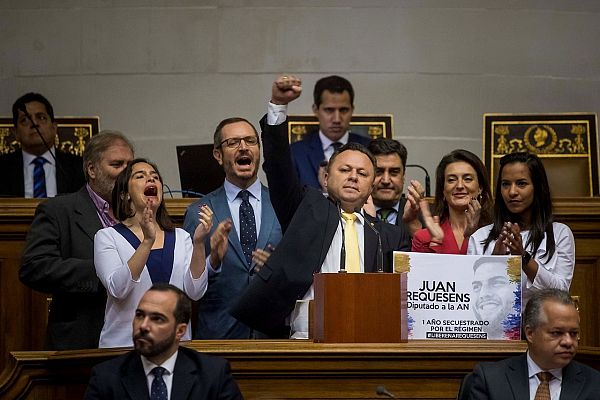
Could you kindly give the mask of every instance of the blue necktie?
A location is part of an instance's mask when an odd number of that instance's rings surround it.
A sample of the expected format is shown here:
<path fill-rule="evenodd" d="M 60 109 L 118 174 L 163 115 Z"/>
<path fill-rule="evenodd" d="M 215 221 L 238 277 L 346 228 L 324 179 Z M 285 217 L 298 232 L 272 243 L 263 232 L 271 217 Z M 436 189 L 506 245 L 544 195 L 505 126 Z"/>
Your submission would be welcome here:
<path fill-rule="evenodd" d="M 44 164 L 48 161 L 42 157 L 36 157 L 33 161 L 34 165 L 33 180 L 33 198 L 47 198 Z"/>
<path fill-rule="evenodd" d="M 240 243 L 248 265 L 251 265 L 252 253 L 255 249 L 257 240 L 256 224 L 254 212 L 249 200 L 250 191 L 243 190 L 238 193 L 238 195 L 242 200 L 239 211 L 240 233 Z"/>
<path fill-rule="evenodd" d="M 166 370 L 165 368 L 161 367 L 154 367 L 151 372 L 154 376 L 154 380 L 152 382 L 151 387 L 150 400 L 168 400 L 168 396 L 166 384 L 162 377 Z"/>

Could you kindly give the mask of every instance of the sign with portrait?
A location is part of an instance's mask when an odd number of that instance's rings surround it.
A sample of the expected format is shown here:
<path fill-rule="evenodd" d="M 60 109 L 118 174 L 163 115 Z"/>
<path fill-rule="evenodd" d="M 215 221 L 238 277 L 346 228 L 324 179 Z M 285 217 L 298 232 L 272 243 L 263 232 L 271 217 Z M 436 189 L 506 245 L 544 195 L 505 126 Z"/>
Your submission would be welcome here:
<path fill-rule="evenodd" d="M 394 252 L 394 272 L 407 272 L 407 287 L 408 339 L 487 339 L 520 340 L 521 322 L 521 257 L 510 256 L 454 255 L 406 252 Z"/>

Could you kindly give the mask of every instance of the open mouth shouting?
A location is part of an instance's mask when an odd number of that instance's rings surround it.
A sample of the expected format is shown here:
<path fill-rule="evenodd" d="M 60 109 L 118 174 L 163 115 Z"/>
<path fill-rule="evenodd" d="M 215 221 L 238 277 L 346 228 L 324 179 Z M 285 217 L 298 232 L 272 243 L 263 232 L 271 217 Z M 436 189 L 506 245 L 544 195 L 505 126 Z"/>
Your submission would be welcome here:
<path fill-rule="evenodd" d="M 242 154 L 236 158 L 235 163 L 241 170 L 251 170 L 253 167 L 253 159 L 250 155 L 246 154 Z"/>
<path fill-rule="evenodd" d="M 145 188 L 144 193 L 144 195 L 147 197 L 157 197 L 158 193 L 158 189 L 156 185 L 149 185 Z"/>

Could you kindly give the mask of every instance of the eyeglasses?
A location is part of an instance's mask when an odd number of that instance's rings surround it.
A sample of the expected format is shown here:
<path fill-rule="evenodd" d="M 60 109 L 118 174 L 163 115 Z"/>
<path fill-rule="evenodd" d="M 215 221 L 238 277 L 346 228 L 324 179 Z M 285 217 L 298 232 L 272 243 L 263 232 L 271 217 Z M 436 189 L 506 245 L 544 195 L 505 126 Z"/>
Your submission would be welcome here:
<path fill-rule="evenodd" d="M 220 144 L 221 147 L 224 143 L 225 144 L 227 148 L 234 149 L 238 148 L 240 145 L 242 140 L 244 141 L 247 146 L 254 146 L 258 144 L 258 138 L 255 136 L 245 136 L 247 137 L 239 138 L 232 138 L 223 140 Z"/>

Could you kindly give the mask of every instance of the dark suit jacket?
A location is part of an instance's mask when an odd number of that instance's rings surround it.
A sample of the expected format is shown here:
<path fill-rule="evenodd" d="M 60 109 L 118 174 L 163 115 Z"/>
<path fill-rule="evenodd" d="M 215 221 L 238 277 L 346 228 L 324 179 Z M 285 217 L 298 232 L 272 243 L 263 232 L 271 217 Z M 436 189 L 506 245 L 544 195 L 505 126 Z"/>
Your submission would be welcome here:
<path fill-rule="evenodd" d="M 231 316 L 228 311 L 232 303 L 236 300 L 251 281 L 253 273 L 244 255 L 235 227 L 230 233 L 228 239 L 228 249 L 223 260 L 220 273 L 209 274 L 208 289 L 198 303 L 198 324 L 194 333 L 194 339 L 248 339 L 253 337 L 252 329 Z M 212 233 L 219 223 L 227 219 L 232 219 L 224 187 L 221 187 L 191 204 L 186 211 L 183 228 L 192 235 L 198 224 L 198 207 L 202 204 L 206 204 L 214 211 Z M 281 238 L 281 229 L 271 203 L 268 189 L 262 185 L 261 200 L 261 224 L 257 239 L 257 248 L 265 249 L 269 243 L 276 248 Z M 210 238 L 206 237 L 206 255 L 210 255 Z"/>
<path fill-rule="evenodd" d="M 319 165 L 325 158 L 321 142 L 318 131 L 311 133 L 303 139 L 290 145 L 292 157 L 296 172 L 301 184 L 305 184 L 313 187 L 319 189 L 318 174 Z M 350 133 L 349 138 L 349 142 L 354 142 L 362 144 L 366 146 L 370 142 L 369 138 L 361 135 Z"/>
<path fill-rule="evenodd" d="M 399 199 L 398 212 L 396 218 L 395 225 L 401 227 L 408 232 L 409 232 L 409 228 L 403 220 L 403 216 L 404 208 L 406 204 L 407 200 L 407 199 L 404 195 Z"/>
<path fill-rule="evenodd" d="M 219 357 L 203 355 L 191 349 L 180 347 L 173 373 L 173 379 L 170 399 L 174 400 L 197 399 L 243 399 L 238 387 L 231 374 L 228 362 L 224 359 Z M 147 380 L 140 357 L 135 351 L 123 355 L 95 366 L 92 370 L 92 375 L 84 399 L 89 400 L 99 399 L 106 400 L 112 399 L 119 400 L 134 400 L 149 399 Z"/>
<path fill-rule="evenodd" d="M 81 157 L 59 151 L 56 151 L 56 168 L 57 194 L 73 193 L 82 187 L 85 183 L 85 179 L 83 171 L 83 161 Z M 24 197 L 24 181 L 23 154 L 21 148 L 14 152 L 0 156 L 0 171 L 11 172 L 4 175 L 3 185 L 0 186 L 0 197 Z"/>
<path fill-rule="evenodd" d="M 106 299 L 106 292 L 97 277 L 93 262 L 93 239 L 95 234 L 102 226 L 94 205 L 84 185 L 77 193 L 48 199 L 38 205 L 26 241 L 19 275 L 21 282 L 35 290 L 53 295 L 48 322 L 48 348 L 57 350 L 97 348 L 100 332 L 103 324 Z"/>
<path fill-rule="evenodd" d="M 261 124 L 263 131 L 263 150 L 265 159 L 263 165 L 270 187 L 271 200 L 284 233 L 282 240 L 267 262 L 255 276 L 248 288 L 232 309 L 232 314 L 242 321 L 256 329 L 274 336 L 278 335 L 283 336 L 283 324 L 285 319 L 293 310 L 296 300 L 302 298 L 313 282 L 313 274 L 319 272 L 326 256 L 340 220 L 339 213 L 336 205 L 325 197 L 320 190 L 301 185 L 293 171 L 289 147 L 287 140 L 286 123 L 276 126 L 269 126 L 263 117 Z M 393 250 L 407 250 L 411 247 L 408 233 L 393 225 L 374 220 L 367 216 L 367 220 L 371 222 L 380 233 L 383 251 L 387 254 Z M 373 231 L 365 225 L 364 232 L 364 245 L 365 253 L 364 266 L 366 272 L 375 272 L 377 259 L 377 237 Z M 384 264 L 384 269 L 391 272 L 391 261 Z"/>
<path fill-rule="evenodd" d="M 528 368 L 525 354 L 493 363 L 481 363 L 476 366 L 472 377 L 470 399 L 477 400 L 483 399 L 498 400 L 516 400 L 529 399 Z M 578 362 L 573 361 L 563 369 L 563 375 L 560 400 L 600 400 L 600 372 Z"/>

